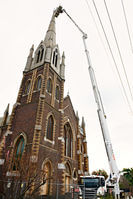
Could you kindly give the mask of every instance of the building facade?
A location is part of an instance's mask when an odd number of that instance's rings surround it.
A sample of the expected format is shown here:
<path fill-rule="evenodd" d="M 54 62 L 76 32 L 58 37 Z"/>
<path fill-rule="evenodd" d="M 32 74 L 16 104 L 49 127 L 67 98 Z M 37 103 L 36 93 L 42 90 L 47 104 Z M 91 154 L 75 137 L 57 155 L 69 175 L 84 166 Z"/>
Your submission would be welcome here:
<path fill-rule="evenodd" d="M 79 122 L 78 114 L 75 114 L 69 95 L 64 98 L 65 67 L 65 58 L 64 51 L 61 57 L 58 45 L 56 43 L 55 18 L 55 12 L 54 12 L 51 20 L 44 40 L 42 41 L 34 52 L 34 46 L 31 47 L 27 60 L 26 66 L 23 73 L 23 76 L 15 105 L 13 107 L 11 115 L 9 117 L 9 104 L 0 122 L 0 160 L 1 174 L 5 175 L 7 179 L 13 176 L 17 176 L 16 173 L 19 173 L 20 164 L 27 161 L 31 170 L 44 172 L 47 179 L 45 184 L 40 187 L 39 192 L 40 195 L 55 195 L 57 183 L 61 185 L 59 191 L 60 194 L 64 194 L 69 191 L 68 185 L 73 184 L 78 184 L 79 175 L 87 175 L 89 171 L 87 149 L 85 126 L 84 117 L 80 125 Z M 6 171 L 2 172 L 2 168 L 6 168 Z"/>

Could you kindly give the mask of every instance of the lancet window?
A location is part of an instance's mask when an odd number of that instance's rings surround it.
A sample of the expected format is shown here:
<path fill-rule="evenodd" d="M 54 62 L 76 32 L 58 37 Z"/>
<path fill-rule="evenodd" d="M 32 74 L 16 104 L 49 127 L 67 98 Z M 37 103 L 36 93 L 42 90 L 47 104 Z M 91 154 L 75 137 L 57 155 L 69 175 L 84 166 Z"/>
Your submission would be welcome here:
<path fill-rule="evenodd" d="M 53 136 L 54 124 L 54 120 L 52 115 L 50 116 L 49 116 L 48 120 L 47 129 L 46 138 L 52 141 L 53 141 Z"/>
<path fill-rule="evenodd" d="M 73 143 L 72 135 L 72 131 L 69 123 L 68 123 L 66 124 L 65 124 L 64 128 L 64 132 L 65 146 L 65 156 L 72 157 Z"/>

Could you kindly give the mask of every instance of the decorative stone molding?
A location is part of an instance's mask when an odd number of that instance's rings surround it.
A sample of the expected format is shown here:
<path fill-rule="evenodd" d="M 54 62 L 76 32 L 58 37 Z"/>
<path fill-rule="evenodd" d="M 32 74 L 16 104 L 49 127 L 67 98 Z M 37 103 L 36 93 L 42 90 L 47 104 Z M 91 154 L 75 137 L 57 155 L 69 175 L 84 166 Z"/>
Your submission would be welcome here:
<path fill-rule="evenodd" d="M 87 140 L 85 139 L 82 141 L 85 143 L 87 143 Z"/>
<path fill-rule="evenodd" d="M 63 163 L 58 163 L 58 169 L 62 169 L 62 170 L 66 169 L 65 164 Z"/>
<path fill-rule="evenodd" d="M 77 138 L 81 138 L 81 136 L 79 135 L 77 135 Z"/>
<path fill-rule="evenodd" d="M 20 105 L 22 104 L 17 102 L 13 105 L 13 108 L 15 108 Z"/>
<path fill-rule="evenodd" d="M 9 130 L 7 130 L 5 134 L 5 136 L 11 135 L 13 133 Z"/>
<path fill-rule="evenodd" d="M 11 172 L 7 171 L 6 174 L 6 176 L 10 177 L 11 176 L 20 176 L 20 173 L 16 172 Z"/>
<path fill-rule="evenodd" d="M 35 130 L 41 130 L 42 128 L 42 126 L 40 125 L 35 125 Z"/>
<path fill-rule="evenodd" d="M 78 174 L 82 174 L 82 171 L 80 170 L 78 170 Z"/>
<path fill-rule="evenodd" d="M 82 150 L 77 150 L 77 154 L 82 154 L 81 151 Z"/>
<path fill-rule="evenodd" d="M 3 165 L 5 161 L 5 159 L 0 159 L 0 165 Z"/>
<path fill-rule="evenodd" d="M 88 157 L 88 155 L 86 154 L 84 154 L 84 157 Z"/>
<path fill-rule="evenodd" d="M 44 99 L 45 97 L 45 95 L 41 94 L 40 93 L 40 98 Z"/>
<path fill-rule="evenodd" d="M 63 109 L 59 109 L 59 111 L 63 114 L 64 114 L 64 110 Z"/>
<path fill-rule="evenodd" d="M 39 158 L 35 155 L 33 155 L 30 157 L 30 161 L 34 163 L 36 163 L 38 159 Z"/>
<path fill-rule="evenodd" d="M 89 172 L 84 172 L 85 177 L 87 175 L 89 175 Z"/>
<path fill-rule="evenodd" d="M 64 137 L 60 136 L 62 137 L 58 137 L 58 140 L 62 140 L 60 141 L 64 143 L 65 142 Z"/>
<path fill-rule="evenodd" d="M 44 136 L 44 141 L 46 141 L 54 145 L 55 143 L 54 139 L 53 141 L 46 138 L 46 136 Z"/>

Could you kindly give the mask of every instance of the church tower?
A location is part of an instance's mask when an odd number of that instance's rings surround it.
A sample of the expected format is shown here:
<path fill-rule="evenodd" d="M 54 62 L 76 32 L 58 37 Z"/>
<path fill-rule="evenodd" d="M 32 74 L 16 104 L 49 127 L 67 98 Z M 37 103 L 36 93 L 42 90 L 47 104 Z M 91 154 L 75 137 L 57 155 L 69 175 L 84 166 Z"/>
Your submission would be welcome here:
<path fill-rule="evenodd" d="M 79 119 L 75 113 L 69 96 L 64 97 L 65 67 L 65 56 L 64 51 L 60 57 L 60 53 L 59 48 L 56 42 L 55 17 L 55 11 L 54 11 L 45 37 L 34 52 L 34 45 L 32 45 L 28 56 L 16 102 L 9 119 L 7 112 L 9 107 L 7 109 L 4 116 L 4 124 L 5 124 L 8 116 L 7 129 L 2 134 L 3 124 L 2 122 L 0 126 L 2 140 L 4 141 L 0 143 L 0 155 L 2 160 L 4 152 L 6 159 L 8 153 L 8 161 L 9 165 L 5 176 L 13 176 L 15 172 L 18 172 L 20 163 L 18 162 L 26 157 L 29 161 L 30 167 L 37 171 L 37 170 L 44 171 L 48 179 L 45 184 L 40 189 L 40 195 L 56 195 L 57 183 L 60 183 L 59 194 L 64 194 L 70 190 L 69 184 L 78 184 L 78 175 L 83 175 L 88 173 L 88 160 L 84 119 L 82 119 L 82 126 L 79 125 Z M 7 142 L 5 145 L 5 138 Z"/>

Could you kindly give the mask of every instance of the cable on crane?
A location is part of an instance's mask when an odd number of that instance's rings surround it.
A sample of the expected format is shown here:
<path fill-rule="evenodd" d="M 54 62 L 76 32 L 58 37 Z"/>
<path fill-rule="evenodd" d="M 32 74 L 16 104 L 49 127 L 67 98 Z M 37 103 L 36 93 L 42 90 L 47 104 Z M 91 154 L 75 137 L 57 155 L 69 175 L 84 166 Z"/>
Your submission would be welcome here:
<path fill-rule="evenodd" d="M 126 79 L 128 87 L 131 97 L 131 98 L 133 102 L 133 96 L 130 85 L 127 74 L 123 60 L 122 56 L 118 42 L 115 32 L 111 18 L 107 4 L 105 0 L 104 1 L 104 3 L 108 17 L 111 25 L 112 30 L 116 44 L 120 58 L 122 65 L 123 69 Z"/>
<path fill-rule="evenodd" d="M 109 50 L 111 54 L 114 64 L 116 68 L 119 79 L 124 93 L 125 97 L 127 101 L 127 103 L 131 112 L 133 113 L 132 108 L 129 101 L 128 97 L 126 93 L 126 91 L 121 78 L 118 68 L 117 64 L 115 60 L 115 58 L 112 51 L 108 38 L 103 25 L 102 22 L 102 21 L 99 14 L 97 7 L 94 0 L 92 0 L 93 4 L 99 20 L 101 26 L 105 37 L 107 43 L 109 48 Z"/>
<path fill-rule="evenodd" d="M 127 30 L 128 35 L 131 48 L 132 54 L 133 52 L 133 46 L 130 33 L 128 22 L 125 9 L 124 5 L 123 0 L 121 0 L 121 2 L 123 10 L 125 20 L 126 24 Z"/>

